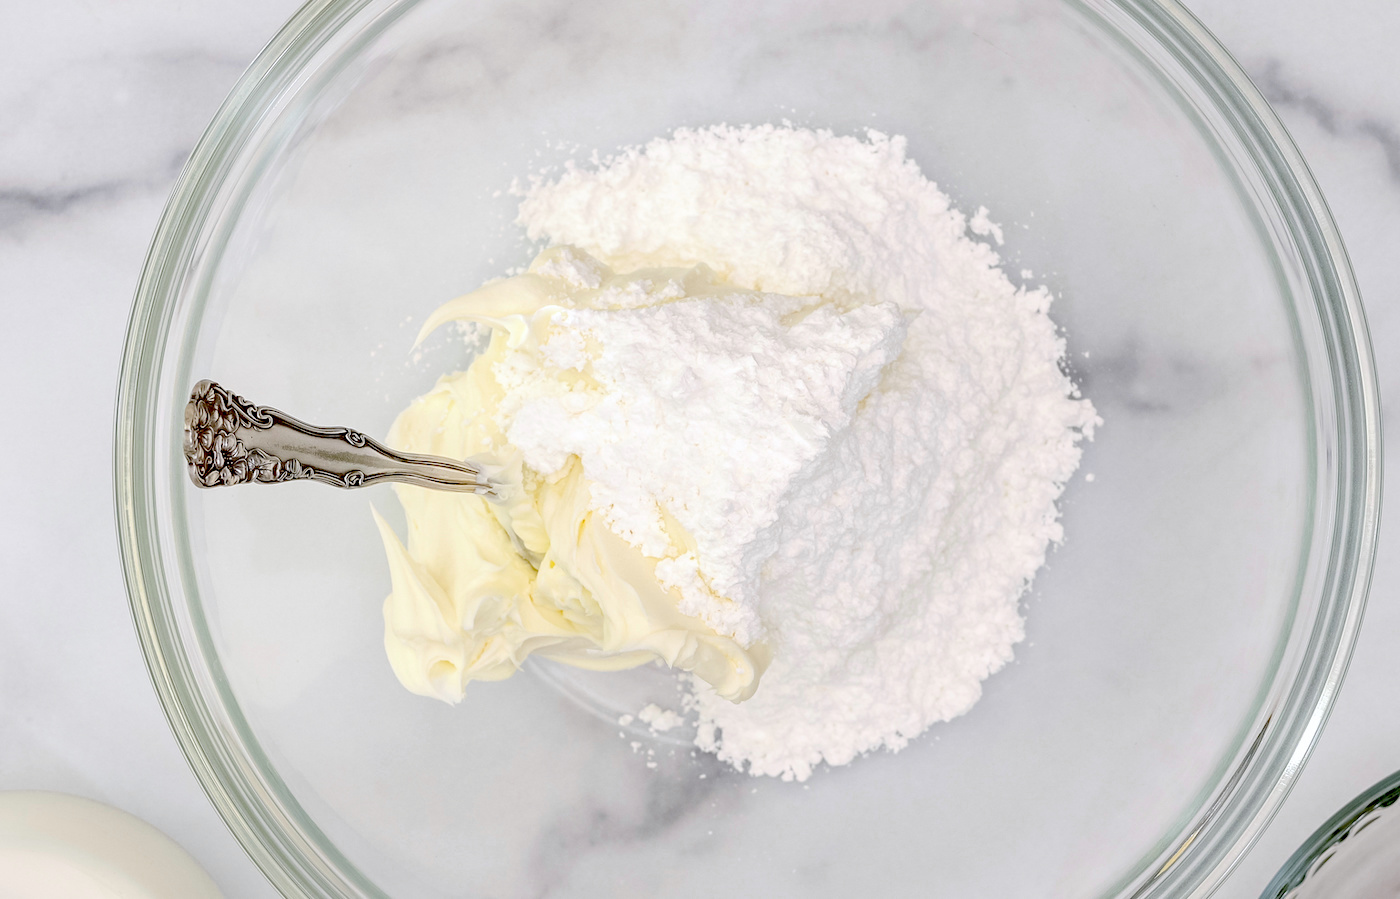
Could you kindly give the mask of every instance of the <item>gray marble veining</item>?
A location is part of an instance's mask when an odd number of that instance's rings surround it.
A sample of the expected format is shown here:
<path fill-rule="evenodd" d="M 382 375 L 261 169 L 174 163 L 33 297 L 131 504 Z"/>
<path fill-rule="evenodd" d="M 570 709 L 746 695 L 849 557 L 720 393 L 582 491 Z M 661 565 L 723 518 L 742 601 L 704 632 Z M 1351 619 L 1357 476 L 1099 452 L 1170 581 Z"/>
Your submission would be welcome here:
<path fill-rule="evenodd" d="M 1312 91 L 1291 79 L 1284 63 L 1276 58 L 1269 58 L 1263 65 L 1251 68 L 1251 75 L 1258 88 L 1276 109 L 1306 115 L 1327 133 L 1340 139 L 1357 138 L 1374 142 L 1384 155 L 1391 181 L 1395 187 L 1400 187 L 1400 127 L 1389 117 L 1350 113 L 1335 106 L 1326 96 Z"/>

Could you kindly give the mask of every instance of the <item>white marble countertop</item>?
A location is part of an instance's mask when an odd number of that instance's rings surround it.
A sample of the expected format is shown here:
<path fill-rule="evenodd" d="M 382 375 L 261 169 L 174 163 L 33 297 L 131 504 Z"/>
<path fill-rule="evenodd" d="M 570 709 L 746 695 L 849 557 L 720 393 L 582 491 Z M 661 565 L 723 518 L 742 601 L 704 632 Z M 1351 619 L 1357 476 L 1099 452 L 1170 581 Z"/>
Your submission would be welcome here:
<path fill-rule="evenodd" d="M 187 846 L 231 897 L 275 895 L 220 821 L 179 753 L 149 684 L 124 598 L 111 509 L 109 426 L 126 317 L 146 246 L 173 180 L 200 132 L 246 64 L 297 6 L 297 0 L 251 0 L 238 4 L 149 0 L 108 3 L 55 0 L 40 4 L 9 4 L 0 33 L 0 292 L 8 326 L 0 331 L 0 439 L 8 463 L 0 467 L 0 495 L 7 499 L 0 558 L 9 585 L 0 601 L 0 789 L 53 789 L 100 799 L 143 817 Z M 1400 291 L 1386 272 L 1400 243 L 1400 63 L 1392 45 L 1400 29 L 1400 5 L 1384 0 L 1340 0 L 1327 4 L 1257 0 L 1195 0 L 1190 5 L 1237 57 L 1284 118 L 1323 187 L 1347 242 L 1366 302 L 1384 398 L 1400 395 Z M 1344 802 L 1400 765 L 1400 715 L 1394 714 L 1400 657 L 1390 646 L 1400 627 L 1400 530 L 1393 518 L 1381 532 L 1379 558 L 1366 621 L 1344 689 L 1312 759 L 1270 829 L 1218 894 L 1233 899 L 1256 897 L 1296 845 Z M 78 474 L 64 483 L 34 477 L 24 452 L 46 454 L 48 465 Z M 1400 479 L 1389 479 L 1391 509 Z M 1392 441 L 1387 462 L 1400 461 Z"/>

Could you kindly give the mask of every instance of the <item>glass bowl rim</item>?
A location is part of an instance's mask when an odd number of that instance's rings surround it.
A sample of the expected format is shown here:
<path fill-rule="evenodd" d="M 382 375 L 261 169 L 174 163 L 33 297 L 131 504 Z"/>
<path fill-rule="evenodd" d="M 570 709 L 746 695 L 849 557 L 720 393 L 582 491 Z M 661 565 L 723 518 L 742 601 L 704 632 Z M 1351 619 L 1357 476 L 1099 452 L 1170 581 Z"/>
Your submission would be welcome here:
<path fill-rule="evenodd" d="M 1354 835 L 1353 827 L 1371 812 L 1395 807 L 1400 801 L 1400 771 L 1396 771 L 1368 787 L 1343 806 L 1305 839 L 1280 869 L 1261 895 L 1261 899 L 1282 899 L 1305 883 L 1312 872 L 1313 864 L 1328 850 Z"/>
<path fill-rule="evenodd" d="M 1312 638 L 1295 678 L 1287 715 L 1267 719 L 1211 803 L 1160 855 L 1159 865 L 1118 892 L 1140 898 L 1170 889 L 1177 895 L 1206 896 L 1225 878 L 1275 815 L 1316 742 L 1340 686 L 1359 630 L 1375 553 L 1380 508 L 1381 440 L 1378 387 L 1360 296 L 1343 242 L 1318 185 L 1280 120 L 1238 64 L 1201 23 L 1176 0 L 1097 0 L 1145 31 L 1173 56 L 1230 124 L 1289 218 L 1289 234 L 1306 270 L 1325 337 L 1336 405 L 1337 498 L 1332 545 Z M 310 0 L 285 24 L 237 82 L 188 159 L 162 214 L 143 267 L 128 325 L 117 392 L 114 444 L 115 510 L 123 571 L 134 623 L 154 688 L 175 736 L 202 787 L 244 850 L 277 888 L 287 895 L 384 895 L 335 850 L 304 814 L 282 808 L 272 787 L 221 730 L 198 687 L 173 619 L 172 591 L 148 537 L 157 532 L 150 464 L 158 379 L 153 363 L 165 347 L 179 275 L 189 262 L 190 242 L 241 143 L 267 106 L 338 29 L 376 0 Z M 1227 809 L 1242 811 L 1227 829 L 1213 828 Z M 1065 0 L 1096 19 L 1094 0 Z M 410 0 L 395 7 L 399 13 L 416 4 Z"/>

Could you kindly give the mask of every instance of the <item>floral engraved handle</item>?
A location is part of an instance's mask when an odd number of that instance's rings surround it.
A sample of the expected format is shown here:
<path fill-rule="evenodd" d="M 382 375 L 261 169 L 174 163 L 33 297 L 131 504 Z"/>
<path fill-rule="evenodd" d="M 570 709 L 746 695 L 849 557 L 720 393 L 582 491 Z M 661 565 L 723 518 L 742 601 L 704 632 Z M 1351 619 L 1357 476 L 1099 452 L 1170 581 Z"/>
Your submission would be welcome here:
<path fill-rule="evenodd" d="M 313 480 L 348 489 L 383 482 L 401 482 L 442 490 L 474 493 L 496 499 L 496 490 L 478 466 L 441 457 L 397 452 L 353 429 L 320 427 L 305 423 L 269 407 L 256 405 L 207 379 L 195 384 L 184 414 L 184 453 L 192 481 L 201 488 L 246 483 L 275 483 L 294 480 Z"/>

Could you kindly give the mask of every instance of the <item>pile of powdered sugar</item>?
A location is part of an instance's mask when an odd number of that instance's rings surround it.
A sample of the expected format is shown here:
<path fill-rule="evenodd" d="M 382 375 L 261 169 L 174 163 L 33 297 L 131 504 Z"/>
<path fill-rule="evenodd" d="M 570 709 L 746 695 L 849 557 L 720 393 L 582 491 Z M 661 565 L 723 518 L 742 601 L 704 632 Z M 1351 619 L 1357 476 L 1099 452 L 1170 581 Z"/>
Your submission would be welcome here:
<path fill-rule="evenodd" d="M 526 189 L 519 216 L 532 238 L 577 246 L 622 272 L 644 267 L 708 265 L 734 286 L 793 296 L 822 296 L 842 307 L 896 303 L 907 322 L 902 351 L 851 414 L 822 432 L 820 449 L 801 465 L 771 474 L 772 521 L 733 523 L 765 536 L 754 569 L 758 579 L 740 600 L 762 623 L 740 640 L 763 636 L 773 660 L 752 700 L 734 705 L 697 685 L 698 745 L 755 774 L 805 779 L 821 761 L 838 766 L 879 747 L 897 750 L 932 724 L 964 713 L 980 698 L 981 681 L 1007 663 L 1024 632 L 1019 600 L 1061 531 L 1055 504 L 1098 418 L 1059 367 L 1065 347 L 1047 313 L 1051 295 L 1014 286 L 1002 272 L 995 250 L 969 233 L 996 234 L 982 210 L 971 224 L 906 156 L 905 140 L 870 131 L 862 138 L 785 126 L 681 130 L 588 169 L 574 168 Z"/>

